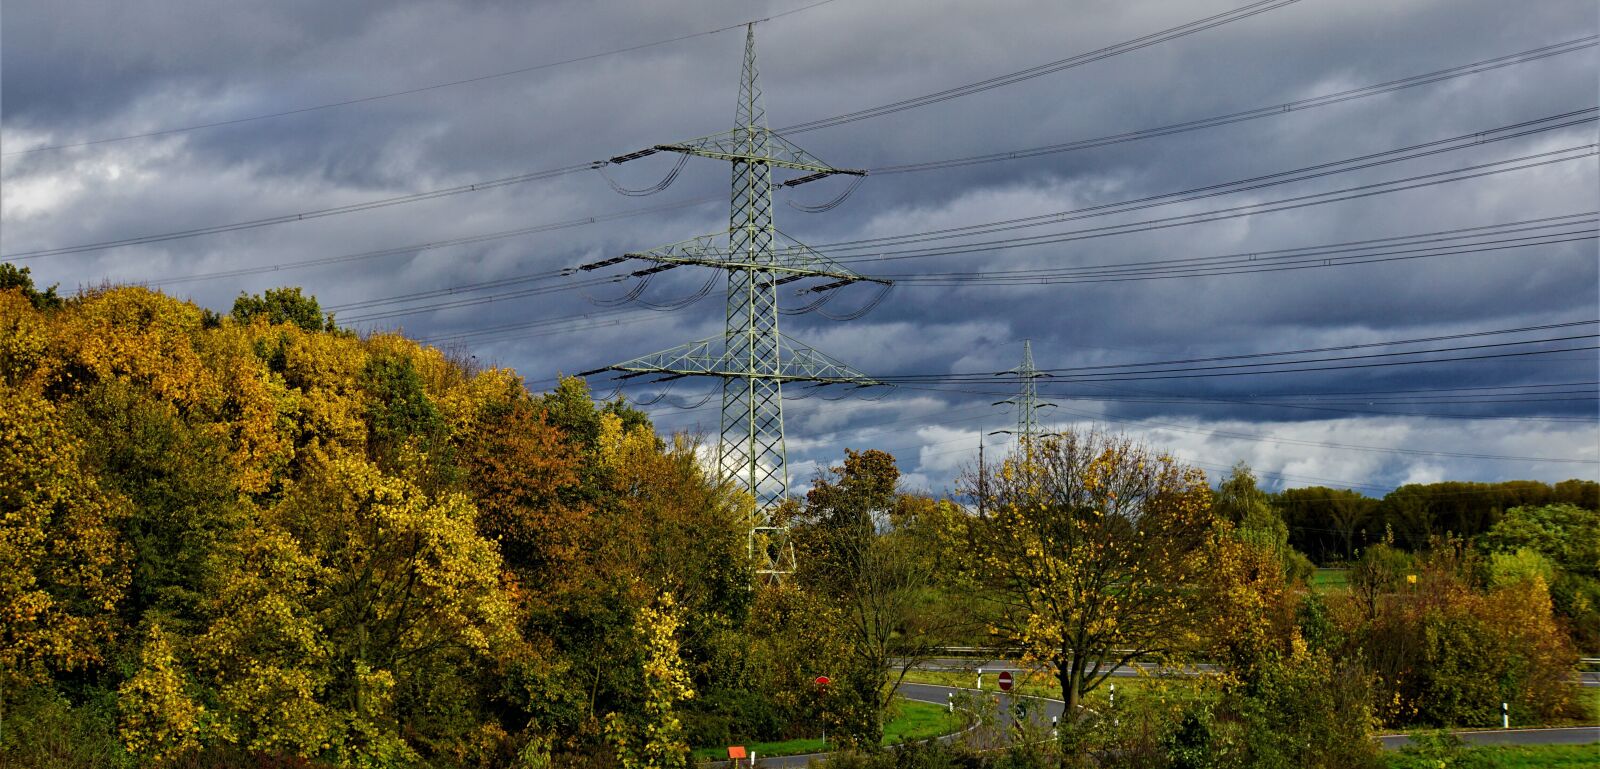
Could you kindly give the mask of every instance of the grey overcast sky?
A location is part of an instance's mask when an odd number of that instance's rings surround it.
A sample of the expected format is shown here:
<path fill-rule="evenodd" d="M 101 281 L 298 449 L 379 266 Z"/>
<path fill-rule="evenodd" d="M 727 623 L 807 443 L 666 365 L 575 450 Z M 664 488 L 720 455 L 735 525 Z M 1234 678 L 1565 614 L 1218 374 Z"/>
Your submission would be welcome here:
<path fill-rule="evenodd" d="M 1016 366 L 1028 338 L 1039 368 L 1076 370 L 1043 384 L 1047 425 L 1101 425 L 1170 449 L 1215 476 L 1242 459 L 1274 487 L 1326 484 L 1378 494 L 1407 481 L 1598 478 L 1596 325 L 1600 310 L 1594 213 L 1600 206 L 1595 152 L 1600 20 L 1594 0 L 1301 0 L 1223 25 L 1000 87 L 789 137 L 832 165 L 873 169 L 1056 145 L 1267 108 L 1254 119 L 1027 157 L 871 176 L 838 208 L 803 212 L 845 190 L 838 178 L 777 193 L 778 228 L 857 269 L 901 281 L 869 315 L 836 322 L 817 313 L 784 316 L 784 332 L 877 377 L 993 372 Z M 545 2 L 230 0 L 7 0 L 0 9 L 0 255 L 69 290 L 106 281 L 146 283 L 224 312 L 240 292 L 301 285 L 355 329 L 397 329 L 521 371 L 531 385 L 720 333 L 722 288 L 680 310 L 605 305 L 631 284 L 578 288 L 549 271 L 726 228 L 728 168 L 692 159 L 671 187 L 651 197 L 622 197 L 592 169 L 352 213 L 76 252 L 31 253 L 266 219 L 570 166 L 731 127 L 744 31 L 730 26 L 800 8 L 815 0 L 673 3 L 613 0 Z M 770 124 L 778 129 L 942 91 L 1057 61 L 1246 6 L 1249 0 L 834 0 L 756 25 L 758 54 Z M 898 456 L 909 486 L 942 492 L 974 457 L 980 434 L 1014 423 L 1000 401 L 1011 385 L 981 377 L 908 383 L 879 400 L 798 398 L 785 403 L 794 487 L 850 448 L 882 448 Z M 717 432 L 715 401 L 693 410 L 711 383 L 685 380 L 649 410 L 662 428 Z M 1285 104 L 1561 45 L 1409 87 L 1281 108 Z M 709 275 L 682 268 L 656 278 L 639 298 L 659 304 L 694 295 Z M 672 170 L 675 156 L 659 155 L 606 170 L 618 185 L 647 188 Z M 1194 362 L 1199 359 L 1534 328 L 1548 328 L 1273 358 Z M 844 315 L 874 298 L 869 287 L 850 286 L 823 308 Z M 932 232 L 1066 211 L 1081 213 L 991 231 Z M 1305 359 L 1300 374 L 1211 367 Z M 1196 222 L 1175 217 L 1249 206 L 1244 215 Z M 1082 211 L 1258 177 L 1253 183 Z M 452 295 L 402 298 L 458 286 Z"/>

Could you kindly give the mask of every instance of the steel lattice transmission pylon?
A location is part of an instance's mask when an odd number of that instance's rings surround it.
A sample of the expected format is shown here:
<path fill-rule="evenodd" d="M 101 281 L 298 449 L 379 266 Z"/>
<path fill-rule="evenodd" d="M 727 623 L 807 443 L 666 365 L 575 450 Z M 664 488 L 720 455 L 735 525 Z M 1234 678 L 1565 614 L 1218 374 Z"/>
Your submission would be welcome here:
<path fill-rule="evenodd" d="M 990 434 L 1008 434 L 1014 436 L 1020 453 L 1026 454 L 1033 446 L 1036 439 L 1042 435 L 1037 412 L 1045 408 L 1053 408 L 1056 404 L 1040 400 L 1038 394 L 1037 379 L 1051 376 L 1036 369 L 1031 349 L 1031 340 L 1024 340 L 1023 360 L 1019 366 L 1002 373 L 1016 376 L 1022 382 L 1019 394 L 1013 398 L 996 402 L 991 405 L 1013 405 L 1017 412 L 1017 424 L 1016 429 L 995 431 Z"/>
<path fill-rule="evenodd" d="M 785 526 L 772 516 L 787 495 L 788 483 L 782 401 L 782 384 L 800 382 L 868 387 L 882 384 L 780 333 L 778 286 L 809 278 L 829 280 L 807 291 L 830 291 L 858 281 L 887 282 L 858 275 L 776 230 L 772 219 L 773 168 L 796 170 L 803 174 L 781 184 L 789 187 L 838 174 L 864 176 L 865 171 L 832 168 L 767 128 L 756 63 L 753 24 L 748 26 L 735 127 L 730 131 L 675 144 L 664 144 L 611 159 L 604 164 L 617 164 L 664 151 L 728 161 L 733 167 L 729 230 L 579 267 L 586 271 L 636 258 L 656 265 L 630 273 L 639 278 L 688 264 L 722 269 L 728 273 L 724 334 L 598 369 L 624 372 L 623 377 L 662 374 L 663 380 L 695 375 L 722 378 L 721 426 L 717 465 L 722 478 L 736 482 L 756 500 L 749 540 L 751 553 L 761 574 L 778 575 L 793 572 L 796 559 Z"/>

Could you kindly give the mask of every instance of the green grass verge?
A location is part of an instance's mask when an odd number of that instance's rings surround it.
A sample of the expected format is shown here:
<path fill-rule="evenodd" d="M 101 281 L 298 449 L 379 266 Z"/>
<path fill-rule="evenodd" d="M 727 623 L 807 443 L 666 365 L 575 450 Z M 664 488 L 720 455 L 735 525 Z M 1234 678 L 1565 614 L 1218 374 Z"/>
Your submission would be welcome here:
<path fill-rule="evenodd" d="M 1318 568 L 1313 572 L 1310 582 L 1311 588 L 1318 591 L 1331 593 L 1346 592 L 1350 589 L 1349 577 L 1350 569 Z"/>
<path fill-rule="evenodd" d="M 935 704 L 901 699 L 897 699 L 893 716 L 885 726 L 884 745 L 928 739 L 959 731 L 963 725 L 960 714 L 949 714 L 946 708 Z M 797 755 L 827 751 L 830 747 L 820 738 L 800 738 L 786 741 L 745 743 L 746 750 L 755 752 L 758 757 Z M 726 746 L 694 748 L 692 758 L 695 762 L 726 759 Z"/>
<path fill-rule="evenodd" d="M 948 712 L 947 708 L 935 704 L 901 699 L 898 705 L 896 717 L 885 725 L 884 745 L 891 745 L 928 739 L 959 731 L 963 724 L 961 715 Z"/>
<path fill-rule="evenodd" d="M 1600 747 L 1589 745 L 1538 745 L 1516 746 L 1491 746 L 1472 749 L 1471 754 L 1485 758 L 1485 763 L 1471 765 L 1492 767 L 1500 769 L 1595 769 L 1600 766 Z M 1387 753 L 1384 758 L 1388 764 L 1395 767 L 1408 766 L 1406 757 L 1393 753 Z"/>

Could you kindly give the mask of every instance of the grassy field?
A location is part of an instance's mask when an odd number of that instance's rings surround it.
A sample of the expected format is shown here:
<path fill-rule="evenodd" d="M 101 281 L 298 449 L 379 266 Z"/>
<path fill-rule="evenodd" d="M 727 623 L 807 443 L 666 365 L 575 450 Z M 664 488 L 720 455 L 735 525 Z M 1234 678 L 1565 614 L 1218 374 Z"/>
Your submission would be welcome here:
<path fill-rule="evenodd" d="M 1471 754 L 1488 759 L 1484 764 L 1472 764 L 1500 769 L 1600 769 L 1600 747 L 1590 745 L 1497 746 L 1474 749 Z M 1386 755 L 1385 760 L 1391 767 L 1411 767 L 1414 763 L 1407 763 L 1408 757 L 1391 753 Z"/>
<path fill-rule="evenodd" d="M 963 725 L 960 714 L 949 714 L 945 708 L 934 704 L 901 699 L 896 702 L 896 714 L 885 727 L 884 746 L 932 738 L 959 731 Z M 795 755 L 822 752 L 830 748 L 821 738 L 801 738 L 777 742 L 745 743 L 747 750 L 754 751 L 758 757 Z M 726 746 L 695 748 L 691 757 L 695 762 L 726 758 Z"/>
<path fill-rule="evenodd" d="M 1349 569 L 1319 568 L 1313 572 L 1310 582 L 1312 589 L 1322 592 L 1347 592 L 1349 588 Z"/>

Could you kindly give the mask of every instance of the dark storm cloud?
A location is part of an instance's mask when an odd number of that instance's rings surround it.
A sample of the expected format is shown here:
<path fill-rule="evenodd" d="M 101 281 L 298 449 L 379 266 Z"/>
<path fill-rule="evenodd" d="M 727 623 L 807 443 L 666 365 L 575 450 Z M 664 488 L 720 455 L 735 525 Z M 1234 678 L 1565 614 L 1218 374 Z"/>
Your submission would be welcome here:
<path fill-rule="evenodd" d="M 732 116 L 742 34 L 734 30 L 645 50 L 419 94 L 194 132 L 4 157 L 4 253 L 307 211 L 576 163 L 725 128 Z M 522 67 L 703 31 L 801 4 L 590 2 L 105 3 L 13 0 L 5 5 L 0 60 L 5 152 L 305 107 Z M 1594 318 L 1600 313 L 1593 241 L 1383 264 L 1163 281 L 1035 286 L 898 287 L 870 316 L 842 324 L 811 315 L 784 318 L 786 332 L 876 375 L 1010 369 L 1031 337 L 1040 366 L 1054 368 L 1336 346 Z M 837 166 L 872 167 L 1026 148 L 1183 122 L 1400 78 L 1594 34 L 1600 26 L 1591 2 L 1304 0 L 1281 10 L 1096 63 L 961 99 L 791 137 Z M 1217 128 L 1024 160 L 870 178 L 842 208 L 811 216 L 784 204 L 822 202 L 843 187 L 837 180 L 780 194 L 779 228 L 810 243 L 845 242 L 1076 209 L 1309 166 L 1594 106 L 1599 56 L 1591 49 L 1419 88 Z M 1550 421 L 1595 418 L 1595 401 L 1288 409 L 1240 403 L 1249 396 L 1595 380 L 1596 356 L 1587 354 L 1269 376 L 1059 386 L 1063 424 L 1095 416 L 1178 450 L 1210 471 L 1242 458 L 1297 485 L 1322 479 L 1384 486 L 1428 478 L 1595 477 L 1595 466 L 1332 449 L 1326 443 L 1457 453 L 1596 458 L 1594 422 Z M 1069 56 L 1239 6 L 1227 1 L 900 3 L 839 0 L 758 27 L 760 61 L 771 124 L 777 127 L 895 101 Z M 924 259 L 852 263 L 860 271 L 916 273 L 1089 265 L 1262 251 L 1500 223 L 1596 209 L 1596 164 L 1592 158 L 1360 200 L 1136 234 Z M 383 249 L 727 194 L 727 168 L 695 162 L 669 191 L 644 200 L 616 196 L 595 172 L 347 216 L 26 262 L 44 282 L 145 281 Z M 173 284 L 169 291 L 224 309 L 238 292 L 301 283 L 331 306 L 542 271 L 688 238 L 726 225 L 724 202 L 677 211 L 313 269 Z M 483 360 L 514 366 L 537 381 L 718 333 L 720 286 L 703 302 L 673 313 L 614 313 L 567 291 L 373 321 L 435 339 L 532 320 L 589 315 L 578 330 L 535 328 L 453 340 Z M 987 406 L 995 395 L 903 389 L 880 403 L 796 399 L 787 406 L 796 480 L 849 445 L 889 447 L 917 484 L 944 489 L 983 433 L 1014 418 Z M 1173 216 L 1443 171 L 1594 141 L 1592 124 L 1284 186 L 1020 231 L 1032 235 Z M 611 170 L 627 186 L 648 186 L 673 163 L 659 156 Z M 664 274 L 647 295 L 663 301 L 695 291 L 705 278 L 682 270 Z M 715 430 L 715 409 L 657 412 L 661 425 Z M 1487 420 L 1374 415 L 1399 411 L 1518 418 Z M 871 294 L 857 287 L 828 306 L 844 312 Z M 345 319 L 407 305 L 340 311 Z M 621 284 L 591 290 L 599 298 L 621 295 Z M 1162 403 L 1174 395 L 1220 402 Z"/>

